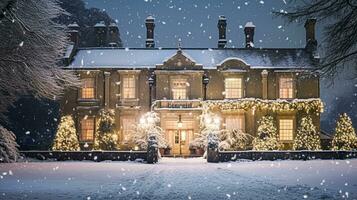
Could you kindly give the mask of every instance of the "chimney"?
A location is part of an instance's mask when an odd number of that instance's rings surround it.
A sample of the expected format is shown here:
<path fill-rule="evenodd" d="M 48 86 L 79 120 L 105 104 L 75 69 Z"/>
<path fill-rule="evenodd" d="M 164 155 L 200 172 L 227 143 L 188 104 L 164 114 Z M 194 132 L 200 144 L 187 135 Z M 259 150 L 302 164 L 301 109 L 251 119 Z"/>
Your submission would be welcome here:
<path fill-rule="evenodd" d="M 147 33 L 146 46 L 148 48 L 153 48 L 155 47 L 154 36 L 154 31 L 155 25 L 154 20 L 156 19 L 151 16 L 148 16 L 146 19 L 145 24 L 147 29 Z"/>
<path fill-rule="evenodd" d="M 219 37 L 218 44 L 218 48 L 223 48 L 225 47 L 227 42 L 226 37 L 226 25 L 227 25 L 226 21 L 226 17 L 221 15 L 220 17 L 219 15 L 219 18 L 217 26 L 219 30 Z"/>
<path fill-rule="evenodd" d="M 110 23 L 109 27 L 108 42 L 108 46 L 111 47 L 117 47 L 119 46 L 118 41 L 119 43 L 119 29 L 116 23 Z"/>
<path fill-rule="evenodd" d="M 315 52 L 317 49 L 317 41 L 315 37 L 315 29 L 316 19 L 314 18 L 309 18 L 311 19 L 307 19 L 304 26 L 305 27 L 306 35 L 306 44 L 305 49 L 309 52 Z"/>
<path fill-rule="evenodd" d="M 245 35 L 246 44 L 246 48 L 254 48 L 254 38 L 255 24 L 254 26 L 253 22 L 247 22 L 244 29 Z"/>
<path fill-rule="evenodd" d="M 98 47 L 103 47 L 107 44 L 106 40 L 107 32 L 107 28 L 104 21 L 102 21 L 94 25 L 94 27 L 96 39 L 95 45 Z"/>
<path fill-rule="evenodd" d="M 79 44 L 79 28 L 80 28 L 78 24 L 75 22 L 73 23 L 68 25 L 68 29 L 67 33 L 69 34 L 70 41 L 75 45 L 73 46 L 78 46 Z"/>

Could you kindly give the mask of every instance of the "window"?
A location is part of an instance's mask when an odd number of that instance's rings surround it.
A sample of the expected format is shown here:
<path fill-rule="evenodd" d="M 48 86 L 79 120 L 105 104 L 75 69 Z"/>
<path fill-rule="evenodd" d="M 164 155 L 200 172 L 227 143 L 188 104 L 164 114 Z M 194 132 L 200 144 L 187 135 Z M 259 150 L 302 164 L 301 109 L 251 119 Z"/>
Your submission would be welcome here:
<path fill-rule="evenodd" d="M 127 75 L 123 77 L 123 93 L 122 97 L 125 99 L 135 98 L 135 76 L 133 75 Z"/>
<path fill-rule="evenodd" d="M 225 125 L 227 130 L 239 130 L 243 132 L 245 132 L 245 116 L 243 115 L 238 115 L 234 116 L 227 116 L 225 120 Z"/>
<path fill-rule="evenodd" d="M 293 79 L 290 77 L 280 77 L 279 82 L 279 98 L 293 98 Z"/>
<path fill-rule="evenodd" d="M 136 123 L 135 118 L 131 117 L 123 117 L 122 120 L 122 127 L 121 125 L 122 131 L 122 140 L 124 141 L 128 141 L 130 138 L 133 132 L 133 130 L 135 123 Z"/>
<path fill-rule="evenodd" d="M 226 78 L 225 81 L 225 98 L 242 98 L 243 94 L 242 83 L 242 78 Z"/>
<path fill-rule="evenodd" d="M 172 81 L 172 98 L 176 100 L 177 99 L 187 99 L 187 83 L 186 79 L 176 79 Z"/>
<path fill-rule="evenodd" d="M 85 78 L 83 79 L 82 80 L 81 97 L 81 98 L 86 99 L 91 99 L 95 98 L 95 82 L 94 78 Z"/>
<path fill-rule="evenodd" d="M 292 140 L 293 140 L 293 119 L 280 119 L 279 122 L 279 136 L 281 141 Z"/>
<path fill-rule="evenodd" d="M 81 131 L 80 140 L 83 141 L 93 141 L 94 137 L 94 118 L 86 118 L 81 120 Z"/>

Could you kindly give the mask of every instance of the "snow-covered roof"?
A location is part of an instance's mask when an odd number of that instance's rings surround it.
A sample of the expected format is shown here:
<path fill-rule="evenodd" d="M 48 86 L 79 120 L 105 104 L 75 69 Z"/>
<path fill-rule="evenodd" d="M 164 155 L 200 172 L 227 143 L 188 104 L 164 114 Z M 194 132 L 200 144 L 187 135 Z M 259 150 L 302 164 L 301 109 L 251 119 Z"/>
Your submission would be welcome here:
<path fill-rule="evenodd" d="M 198 64 L 202 64 L 204 69 L 216 69 L 222 62 L 228 58 L 239 60 L 247 64 L 254 69 L 306 69 L 313 68 L 314 64 L 310 54 L 303 49 L 269 49 L 247 48 L 216 48 L 212 49 L 208 48 L 185 48 L 181 51 L 193 60 Z M 159 64 L 163 64 L 164 61 L 176 54 L 178 48 L 80 48 L 77 52 L 68 68 L 82 69 L 101 68 L 154 68 Z"/>

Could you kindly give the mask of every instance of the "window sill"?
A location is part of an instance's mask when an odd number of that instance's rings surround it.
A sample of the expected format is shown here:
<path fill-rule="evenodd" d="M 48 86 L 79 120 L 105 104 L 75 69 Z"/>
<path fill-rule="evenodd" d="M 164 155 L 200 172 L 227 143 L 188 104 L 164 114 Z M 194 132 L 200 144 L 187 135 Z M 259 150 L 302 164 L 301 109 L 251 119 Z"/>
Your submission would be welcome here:
<path fill-rule="evenodd" d="M 85 143 L 89 144 L 93 144 L 95 142 L 92 140 L 90 141 L 79 141 L 80 144 L 85 144 Z"/>

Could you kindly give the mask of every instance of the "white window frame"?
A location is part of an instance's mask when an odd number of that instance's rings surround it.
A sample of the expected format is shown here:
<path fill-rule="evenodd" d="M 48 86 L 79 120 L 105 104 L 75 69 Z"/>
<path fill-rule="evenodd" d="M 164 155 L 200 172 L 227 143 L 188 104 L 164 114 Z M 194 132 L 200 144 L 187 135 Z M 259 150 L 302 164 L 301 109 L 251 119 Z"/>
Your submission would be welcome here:
<path fill-rule="evenodd" d="M 92 142 L 94 141 L 95 127 L 95 118 L 93 117 L 90 117 L 81 119 L 80 124 L 80 141 L 83 142 Z M 91 121 L 92 125 L 92 129 L 87 128 L 89 127 L 84 127 L 85 125 L 88 126 L 88 122 Z M 86 136 L 84 139 L 84 131 Z M 90 138 L 89 136 L 88 138 L 88 134 L 91 134 Z M 90 131 L 92 131 L 92 133 L 87 133 Z"/>
<path fill-rule="evenodd" d="M 231 131 L 236 130 L 243 131 L 241 132 L 245 133 L 245 115 L 243 114 L 240 114 L 236 115 L 227 115 L 225 118 L 225 127 L 226 129 Z"/>
<path fill-rule="evenodd" d="M 234 99 L 243 98 L 243 92 L 244 88 L 243 83 L 243 77 L 226 77 L 225 80 L 225 98 L 228 99 Z M 237 81 L 235 84 L 234 81 Z M 233 85 L 232 83 L 233 81 Z"/>
<path fill-rule="evenodd" d="M 80 98 L 83 99 L 94 99 L 96 95 L 96 82 L 94 77 L 88 77 L 81 79 L 82 84 L 80 92 Z M 90 96 L 88 95 L 88 93 L 92 93 L 94 95 Z M 89 84 L 90 83 L 92 84 Z"/>
<path fill-rule="evenodd" d="M 286 118 L 279 118 L 279 141 L 293 141 L 294 137 L 295 125 L 294 118 L 290 118 L 284 117 Z M 291 128 L 286 126 L 290 124 L 286 124 L 289 123 L 291 123 Z"/>
<path fill-rule="evenodd" d="M 184 100 L 188 99 L 188 91 L 187 78 L 172 78 L 171 81 L 171 91 L 172 99 L 175 100 Z"/>
<path fill-rule="evenodd" d="M 294 94 L 294 80 L 292 76 L 279 76 L 279 89 L 278 91 L 280 100 L 281 99 L 293 99 L 295 95 Z"/>
<path fill-rule="evenodd" d="M 134 74 L 124 74 L 126 75 L 122 75 L 122 82 L 121 80 L 122 86 L 122 91 L 121 98 L 124 99 L 135 99 L 136 97 L 136 79 L 136 75 Z"/>

